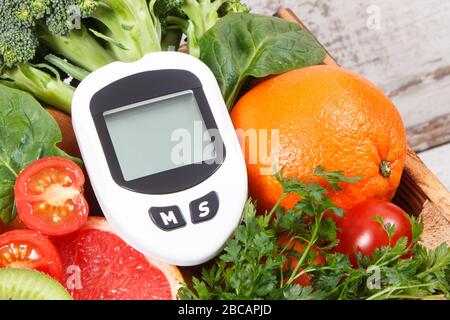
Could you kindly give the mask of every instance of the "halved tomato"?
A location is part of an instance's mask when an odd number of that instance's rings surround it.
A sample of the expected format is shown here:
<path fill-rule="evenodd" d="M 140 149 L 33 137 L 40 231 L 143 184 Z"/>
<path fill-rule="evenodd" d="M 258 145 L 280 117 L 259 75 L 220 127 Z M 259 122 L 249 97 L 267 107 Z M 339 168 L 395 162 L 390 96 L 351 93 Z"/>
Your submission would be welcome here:
<path fill-rule="evenodd" d="M 0 268 L 18 268 L 33 269 L 47 274 L 59 281 L 61 281 L 63 274 L 63 270 L 61 258 L 57 250 L 51 241 L 44 236 L 31 230 L 13 230 L 0 235 Z"/>
<path fill-rule="evenodd" d="M 54 157 L 39 159 L 31 164 L 20 173 L 16 181 L 14 191 L 17 210 L 20 220 L 29 228 L 46 235 L 53 236 L 59 236 L 71 233 L 77 230 L 86 222 L 88 215 L 88 205 L 83 195 L 83 189 L 85 180 L 83 172 L 77 164 L 70 160 L 64 158 Z"/>

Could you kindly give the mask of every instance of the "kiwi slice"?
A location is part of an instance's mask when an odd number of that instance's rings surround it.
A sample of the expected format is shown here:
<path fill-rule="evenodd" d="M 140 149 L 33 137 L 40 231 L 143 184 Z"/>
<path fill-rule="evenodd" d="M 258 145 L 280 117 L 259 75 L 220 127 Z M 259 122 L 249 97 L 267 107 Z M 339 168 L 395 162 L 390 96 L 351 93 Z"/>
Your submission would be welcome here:
<path fill-rule="evenodd" d="M 37 271 L 25 269 L 13 269 L 7 268 L 5 269 L 0 269 L 0 300 L 69 300 L 73 299 L 70 295 L 60 283 L 48 276 Z"/>

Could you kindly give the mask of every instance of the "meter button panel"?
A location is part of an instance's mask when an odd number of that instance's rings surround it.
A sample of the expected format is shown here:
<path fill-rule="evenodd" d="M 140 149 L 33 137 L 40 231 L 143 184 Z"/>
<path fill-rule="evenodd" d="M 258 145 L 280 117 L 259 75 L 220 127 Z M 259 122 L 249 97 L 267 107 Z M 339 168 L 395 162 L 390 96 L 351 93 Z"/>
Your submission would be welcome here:
<path fill-rule="evenodd" d="M 217 213 L 219 208 L 219 201 L 217 193 L 213 191 L 203 197 L 193 201 L 190 204 L 191 221 L 195 224 L 201 223 L 213 219 Z"/>
<path fill-rule="evenodd" d="M 178 206 L 170 206 L 168 207 L 151 207 L 149 212 L 151 219 L 156 226 L 165 231 L 169 231 L 177 229 L 186 226 L 186 223 Z"/>

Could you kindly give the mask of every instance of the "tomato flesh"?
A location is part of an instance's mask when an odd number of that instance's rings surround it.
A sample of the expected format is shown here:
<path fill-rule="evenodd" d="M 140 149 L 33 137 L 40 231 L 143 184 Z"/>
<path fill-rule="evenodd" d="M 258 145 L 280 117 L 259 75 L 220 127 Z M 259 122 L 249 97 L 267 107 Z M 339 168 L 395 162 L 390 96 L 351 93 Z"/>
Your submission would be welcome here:
<path fill-rule="evenodd" d="M 339 243 L 335 250 L 344 254 L 348 254 L 353 265 L 358 267 L 356 253 L 360 253 L 364 256 L 371 256 L 375 249 L 391 245 L 392 247 L 401 237 L 407 237 L 409 246 L 412 240 L 412 227 L 409 219 L 406 213 L 400 208 L 392 203 L 376 200 L 369 200 L 356 206 L 348 212 L 338 225 L 340 231 L 338 234 Z M 389 224 L 395 226 L 395 231 L 390 244 L 388 235 L 384 228 L 375 220 L 377 216 L 382 217 L 385 225 Z"/>
<path fill-rule="evenodd" d="M 67 159 L 61 158 L 44 158 L 33 163 L 20 173 L 15 185 L 15 196 L 17 208 L 19 216 L 23 223 L 31 229 L 50 236 L 61 236 L 76 231 L 86 222 L 88 214 L 88 205 L 83 195 L 84 177 L 82 170 L 73 162 Z"/>
<path fill-rule="evenodd" d="M 46 273 L 60 282 L 63 275 L 63 269 L 60 255 L 52 242 L 42 235 L 31 230 L 13 230 L 0 235 L 0 268 L 21 268 L 32 269 Z"/>
<path fill-rule="evenodd" d="M 13 242 L 0 247 L 0 265 L 15 268 L 21 268 L 32 265 L 42 257 L 39 252 L 34 249 L 31 243 L 23 242 Z"/>

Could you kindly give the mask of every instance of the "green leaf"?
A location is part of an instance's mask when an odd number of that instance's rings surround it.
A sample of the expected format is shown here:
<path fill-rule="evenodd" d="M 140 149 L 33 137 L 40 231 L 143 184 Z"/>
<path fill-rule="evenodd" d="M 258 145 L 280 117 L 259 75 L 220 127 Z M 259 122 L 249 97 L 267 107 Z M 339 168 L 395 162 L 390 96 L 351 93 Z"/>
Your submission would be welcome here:
<path fill-rule="evenodd" d="M 354 177 L 347 177 L 345 176 L 343 171 L 335 171 L 327 172 L 323 166 L 318 166 L 315 170 L 313 175 L 316 176 L 324 178 L 331 186 L 335 191 L 339 191 L 342 190 L 339 184 L 344 182 L 349 183 L 356 183 L 362 178 L 358 176 Z"/>
<path fill-rule="evenodd" d="M 311 286 L 303 287 L 299 285 L 294 285 L 285 289 L 283 293 L 284 299 L 289 300 L 319 300 L 327 298 L 325 293 L 318 290 L 314 290 Z"/>
<path fill-rule="evenodd" d="M 61 133 L 57 124 L 53 119 L 32 96 L 26 93 L 0 84 L 0 219 L 3 223 L 7 223 L 14 219 L 16 215 L 14 201 L 14 194 L 13 190 L 16 178 L 23 169 L 31 163 L 43 157 L 50 156 L 57 156 L 70 157 L 56 146 L 62 139 Z"/>
<path fill-rule="evenodd" d="M 423 233 L 424 225 L 421 221 L 413 216 L 409 216 L 410 221 L 412 228 L 412 242 L 413 244 L 417 243 L 420 239 L 421 234 Z"/>
<path fill-rule="evenodd" d="M 271 75 L 280 74 L 288 71 L 321 63 L 325 57 L 325 51 L 310 34 L 297 25 L 278 18 L 251 14 L 241 13 L 237 14 L 231 14 L 219 20 L 217 24 L 208 31 L 200 40 L 201 58 L 210 68 L 216 76 L 228 108 L 231 109 L 244 81 L 250 76 L 261 78 Z"/>
<path fill-rule="evenodd" d="M 331 250 L 337 243 L 338 242 L 337 237 L 337 228 L 336 224 L 334 220 L 330 218 L 325 218 L 321 223 L 321 227 L 319 231 L 319 238 L 321 242 L 330 243 L 325 247 L 329 250 Z"/>

